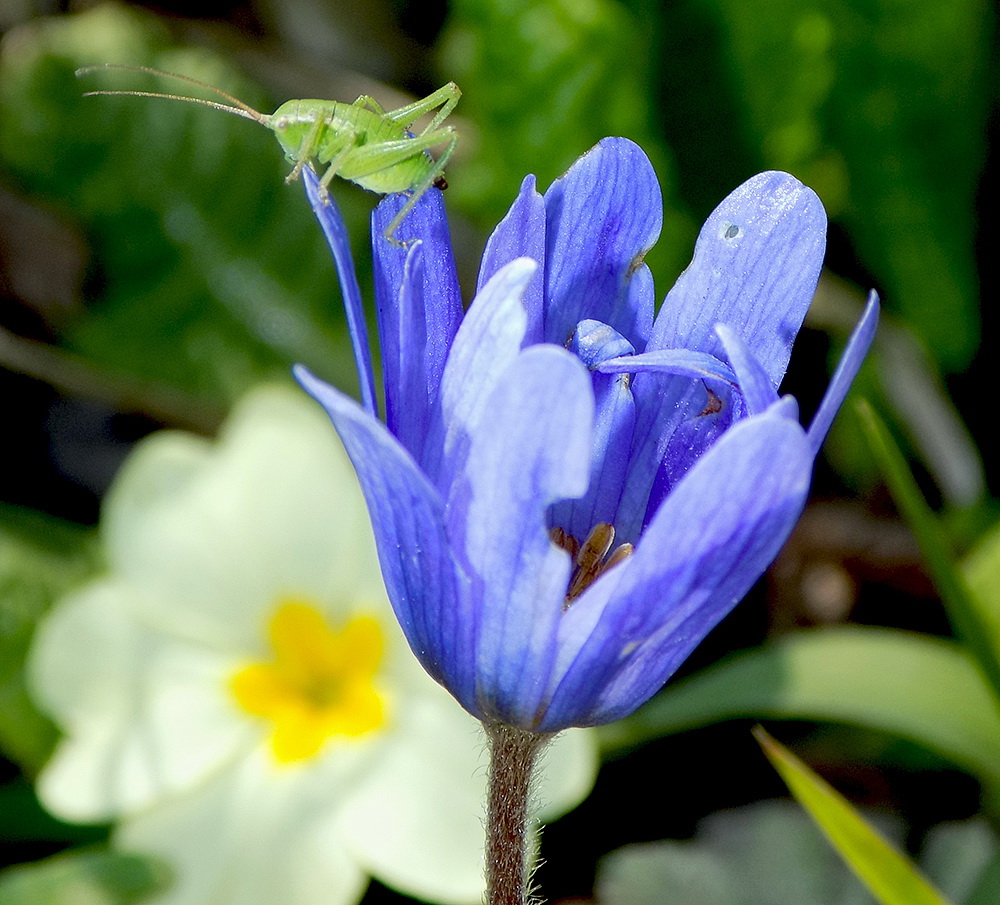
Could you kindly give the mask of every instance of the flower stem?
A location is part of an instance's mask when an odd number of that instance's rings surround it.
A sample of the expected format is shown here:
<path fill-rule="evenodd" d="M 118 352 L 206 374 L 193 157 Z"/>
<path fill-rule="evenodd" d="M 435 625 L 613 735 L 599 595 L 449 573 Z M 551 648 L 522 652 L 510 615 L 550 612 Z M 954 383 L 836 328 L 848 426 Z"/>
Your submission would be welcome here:
<path fill-rule="evenodd" d="M 528 883 L 532 866 L 529 862 L 529 848 L 531 841 L 529 822 L 529 803 L 533 770 L 540 750 L 549 737 L 518 728 L 499 724 L 485 724 L 490 743 L 490 761 L 487 802 L 486 878 L 487 882 L 486 905 L 526 905 L 528 898 Z"/>

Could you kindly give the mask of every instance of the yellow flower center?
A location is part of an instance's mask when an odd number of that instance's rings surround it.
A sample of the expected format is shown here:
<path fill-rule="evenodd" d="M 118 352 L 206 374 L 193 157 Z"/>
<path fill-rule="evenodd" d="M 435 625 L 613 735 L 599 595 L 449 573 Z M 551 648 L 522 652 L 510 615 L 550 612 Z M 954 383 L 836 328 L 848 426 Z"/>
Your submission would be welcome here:
<path fill-rule="evenodd" d="M 277 761 L 287 763 L 305 760 L 317 754 L 328 740 L 335 736 L 358 737 L 382 727 L 385 720 L 385 705 L 374 681 L 383 656 L 383 633 L 376 618 L 358 615 L 339 627 L 331 627 L 315 606 L 300 600 L 281 601 L 269 621 L 268 634 L 274 653 L 272 661 L 254 663 L 234 673 L 229 684 L 239 706 L 248 713 L 273 722 L 271 745 Z"/>

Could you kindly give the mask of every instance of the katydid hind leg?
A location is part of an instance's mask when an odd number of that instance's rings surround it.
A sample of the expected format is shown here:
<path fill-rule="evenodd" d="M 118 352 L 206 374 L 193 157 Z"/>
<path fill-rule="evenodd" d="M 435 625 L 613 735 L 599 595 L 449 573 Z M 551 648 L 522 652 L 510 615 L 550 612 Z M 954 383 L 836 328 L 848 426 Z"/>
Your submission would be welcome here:
<path fill-rule="evenodd" d="M 382 105 L 372 97 L 368 95 L 360 95 L 351 106 L 369 109 L 381 116 L 386 116 L 386 112 Z"/>
<path fill-rule="evenodd" d="M 406 247 L 407 242 L 395 239 L 395 232 L 405 217 L 413 208 L 425 192 L 441 178 L 446 164 L 457 146 L 458 136 L 450 130 L 451 138 L 446 148 L 438 158 L 422 182 L 415 186 L 406 202 L 389 223 L 383 233 L 384 237 L 393 245 Z"/>
<path fill-rule="evenodd" d="M 449 82 L 428 96 L 405 106 L 385 113 L 386 118 L 392 121 L 407 125 L 427 113 L 442 108 L 435 116 L 431 126 L 422 131 L 432 131 L 438 127 L 454 108 L 461 96 L 461 91 L 454 82 Z"/>
<path fill-rule="evenodd" d="M 430 133 L 436 131 L 455 108 L 461 95 L 456 85 L 455 87 L 456 93 L 445 101 L 441 108 L 435 115 L 427 126 L 420 134 Z"/>
<path fill-rule="evenodd" d="M 457 135 L 452 127 L 445 126 L 432 133 L 422 133 L 415 137 L 365 145 L 357 148 L 352 160 L 352 172 L 351 179 L 358 179 L 389 168 L 418 156 L 436 146 L 448 143 L 450 147 L 457 143 Z M 446 150 L 436 162 L 427 157 L 428 166 L 432 169 L 436 169 L 441 160 L 450 156 L 450 150 Z"/>

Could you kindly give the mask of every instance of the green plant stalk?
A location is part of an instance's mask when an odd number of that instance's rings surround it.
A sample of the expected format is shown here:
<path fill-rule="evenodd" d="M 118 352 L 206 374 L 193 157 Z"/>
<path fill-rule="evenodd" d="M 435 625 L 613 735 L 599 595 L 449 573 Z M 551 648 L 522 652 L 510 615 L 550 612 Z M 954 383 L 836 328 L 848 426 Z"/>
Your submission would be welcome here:
<path fill-rule="evenodd" d="M 945 608 L 948 617 L 957 638 L 972 654 L 992 691 L 995 703 L 1000 711 L 1000 652 L 990 642 L 990 631 L 980 615 L 972 592 L 956 567 L 949 539 L 920 491 L 904 457 L 882 421 L 866 401 L 858 403 L 858 411 L 867 441 L 878 464 L 884 475 L 896 505 L 914 534 Z"/>

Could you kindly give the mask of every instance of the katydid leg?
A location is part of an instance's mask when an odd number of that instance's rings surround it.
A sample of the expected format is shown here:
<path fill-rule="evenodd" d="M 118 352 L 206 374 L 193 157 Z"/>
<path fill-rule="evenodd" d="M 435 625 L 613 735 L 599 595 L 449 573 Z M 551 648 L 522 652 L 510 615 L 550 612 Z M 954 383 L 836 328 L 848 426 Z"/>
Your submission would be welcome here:
<path fill-rule="evenodd" d="M 422 182 L 413 188 L 412 192 L 404 205 L 394 217 L 383 232 L 384 237 L 391 243 L 398 246 L 406 246 L 406 242 L 395 239 L 396 230 L 404 218 L 413 208 L 422 195 L 432 186 L 443 173 L 446 164 L 457 146 L 458 136 L 451 131 L 451 137 L 447 146 L 435 162 Z"/>

